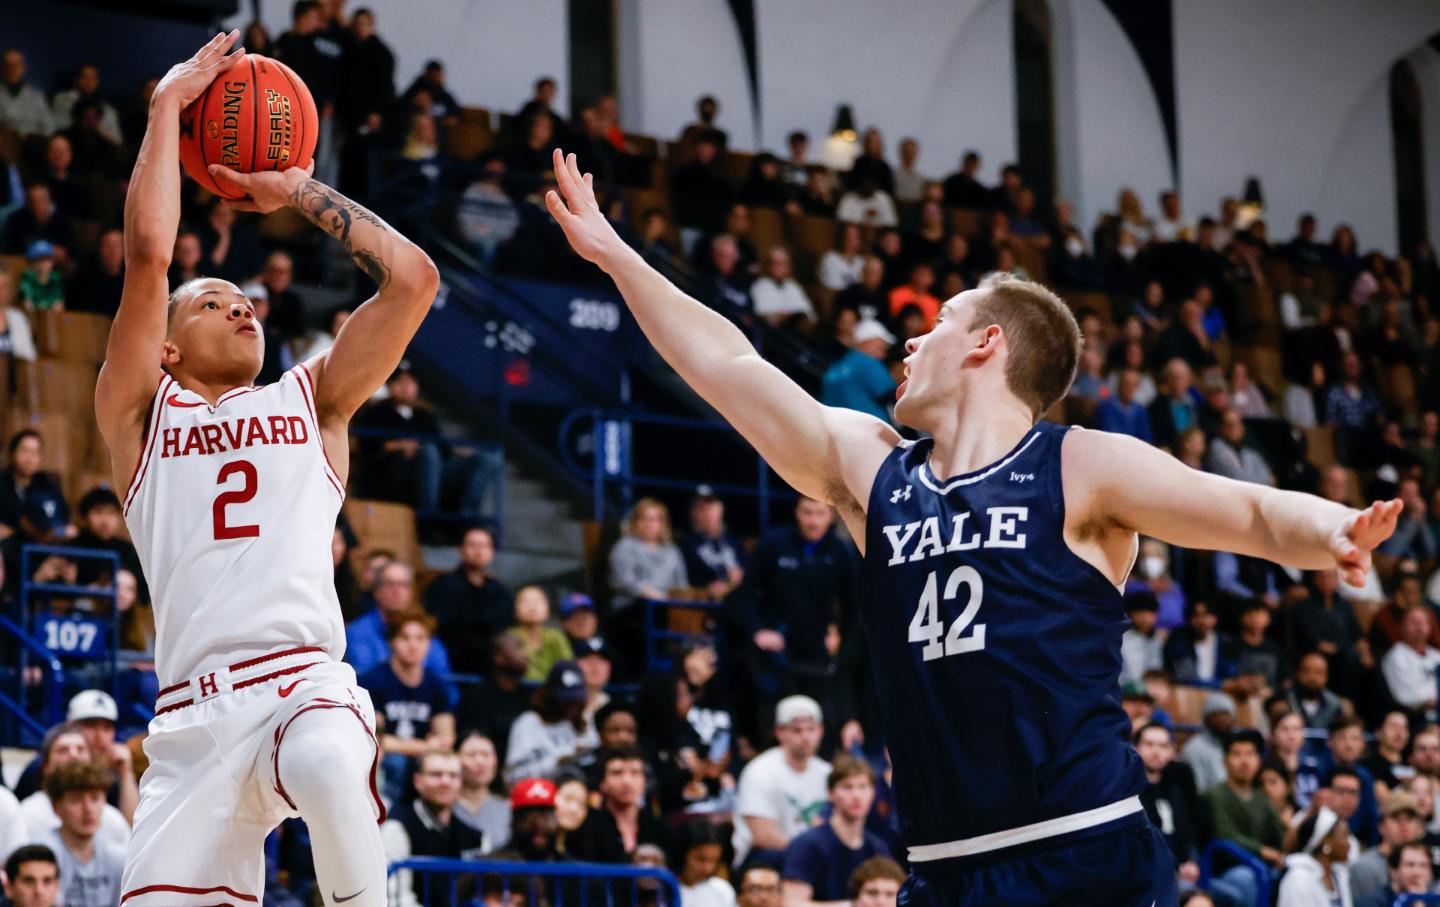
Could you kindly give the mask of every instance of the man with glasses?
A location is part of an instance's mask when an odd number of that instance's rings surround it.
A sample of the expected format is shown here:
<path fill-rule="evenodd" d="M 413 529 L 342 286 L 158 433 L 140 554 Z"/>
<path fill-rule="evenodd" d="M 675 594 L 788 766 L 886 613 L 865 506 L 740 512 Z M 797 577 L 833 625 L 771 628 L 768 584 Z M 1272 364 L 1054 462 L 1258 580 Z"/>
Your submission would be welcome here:
<path fill-rule="evenodd" d="M 358 676 L 390 659 L 390 648 L 386 638 L 386 625 L 400 615 L 414 607 L 414 574 L 409 566 L 399 561 L 389 561 L 378 573 L 372 593 L 377 606 L 346 626 L 346 644 L 345 661 L 353 666 Z M 424 663 L 425 673 L 435 676 L 448 676 L 451 672 L 450 661 L 444 645 L 438 640 L 432 640 Z"/>
<path fill-rule="evenodd" d="M 453 810 L 461 788 L 460 756 L 445 750 L 428 751 L 421 759 L 412 780 L 418 797 L 410 802 L 397 804 L 382 827 L 387 859 L 392 863 L 413 856 L 424 856 L 457 859 L 478 858 L 485 850 L 481 832 L 455 817 Z M 414 876 L 411 888 L 419 902 L 437 907 L 447 907 L 451 904 L 448 880 L 441 874 L 420 873 Z M 412 903 L 405 892 L 392 892 L 392 903 Z"/>

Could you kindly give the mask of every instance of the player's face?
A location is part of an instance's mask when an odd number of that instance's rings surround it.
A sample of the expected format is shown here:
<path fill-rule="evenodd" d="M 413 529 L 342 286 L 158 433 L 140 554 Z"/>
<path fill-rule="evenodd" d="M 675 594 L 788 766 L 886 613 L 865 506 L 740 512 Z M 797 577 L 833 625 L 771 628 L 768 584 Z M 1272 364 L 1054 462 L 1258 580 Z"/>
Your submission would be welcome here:
<path fill-rule="evenodd" d="M 233 283 L 218 279 L 205 279 L 194 282 L 178 305 L 170 325 L 162 360 L 173 371 L 177 366 L 200 380 L 219 382 L 234 382 L 237 386 L 251 383 L 260 370 L 264 355 L 264 339 L 252 305 Z"/>
<path fill-rule="evenodd" d="M 892 879 L 875 879 L 868 882 L 862 887 L 854 903 L 856 907 L 895 907 L 898 897 L 899 883 Z"/>
<path fill-rule="evenodd" d="M 55 864 L 47 861 L 28 861 L 20 864 L 16 876 L 7 883 L 6 890 L 7 896 L 15 907 L 53 907 L 58 901 L 59 891 L 58 870 Z"/>
<path fill-rule="evenodd" d="M 60 819 L 63 827 L 75 835 L 85 837 L 93 835 L 99 830 L 105 799 L 104 793 L 99 791 L 72 791 L 67 793 L 58 801 L 53 804 L 56 814 Z"/>
<path fill-rule="evenodd" d="M 868 777 L 858 775 L 847 778 L 836 786 L 830 794 L 837 812 L 849 819 L 856 820 L 868 815 L 874 800 L 874 784 Z"/>
<path fill-rule="evenodd" d="M 898 422 L 923 430 L 934 423 L 937 414 L 947 407 L 952 410 L 963 389 L 963 368 L 966 358 L 983 334 L 983 328 L 968 330 L 970 310 L 986 291 L 968 290 L 943 303 L 932 331 L 906 341 L 905 376 L 897 390 L 895 416 Z"/>

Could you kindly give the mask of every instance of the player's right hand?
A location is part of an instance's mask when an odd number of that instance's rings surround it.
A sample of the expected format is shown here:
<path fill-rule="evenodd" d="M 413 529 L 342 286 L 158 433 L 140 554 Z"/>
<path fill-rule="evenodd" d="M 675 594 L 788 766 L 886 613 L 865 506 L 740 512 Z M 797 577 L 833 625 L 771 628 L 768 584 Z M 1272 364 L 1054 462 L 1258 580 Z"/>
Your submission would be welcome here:
<path fill-rule="evenodd" d="M 1331 548 L 1342 580 L 1354 587 L 1362 587 L 1371 566 L 1372 551 L 1393 534 L 1404 504 L 1398 499 L 1388 501 L 1376 501 L 1363 510 L 1353 512 L 1332 537 Z"/>
<path fill-rule="evenodd" d="M 200 96 L 219 73 L 232 64 L 235 55 L 227 53 L 239 38 L 240 32 L 236 29 L 229 33 L 219 33 L 197 51 L 192 58 L 172 66 L 156 87 L 152 101 L 165 100 L 173 103 L 179 108 L 184 108 Z M 236 54 L 245 53 L 242 47 L 237 49 Z"/>
<path fill-rule="evenodd" d="M 553 165 L 559 191 L 552 190 L 546 193 L 546 206 L 562 229 L 574 250 L 585 259 L 603 268 L 613 255 L 626 247 L 599 207 L 594 191 L 592 174 L 581 174 L 574 153 L 567 156 L 557 147 L 553 153 Z"/>

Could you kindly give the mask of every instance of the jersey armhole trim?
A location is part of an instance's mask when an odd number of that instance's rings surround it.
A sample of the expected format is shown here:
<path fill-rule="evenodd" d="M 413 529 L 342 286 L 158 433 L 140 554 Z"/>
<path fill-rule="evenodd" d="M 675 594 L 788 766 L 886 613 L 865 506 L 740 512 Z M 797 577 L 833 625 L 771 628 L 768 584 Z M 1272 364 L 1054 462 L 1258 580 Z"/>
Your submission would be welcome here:
<path fill-rule="evenodd" d="M 293 368 L 300 376 L 299 386 L 316 433 L 316 438 L 324 459 L 326 477 L 335 489 L 343 502 L 345 498 L 345 492 L 326 450 L 318 421 L 318 416 L 315 403 L 315 393 L 313 379 L 307 366 L 303 362 L 298 364 Z"/>
<path fill-rule="evenodd" d="M 167 391 L 175 382 L 171 375 L 165 374 L 161 377 L 151 408 L 151 412 L 146 434 L 142 442 L 135 469 L 125 496 L 122 515 L 127 515 L 141 485 L 151 459 L 158 434 Z"/>

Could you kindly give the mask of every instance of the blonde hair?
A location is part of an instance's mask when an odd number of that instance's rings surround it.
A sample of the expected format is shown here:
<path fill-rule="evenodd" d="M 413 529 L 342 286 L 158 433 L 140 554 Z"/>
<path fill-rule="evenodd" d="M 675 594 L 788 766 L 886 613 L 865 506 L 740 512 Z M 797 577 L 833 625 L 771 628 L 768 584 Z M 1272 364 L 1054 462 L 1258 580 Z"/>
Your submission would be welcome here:
<path fill-rule="evenodd" d="M 646 508 L 653 508 L 658 510 L 661 518 L 662 527 L 659 542 L 668 545 L 673 543 L 673 539 L 669 511 L 665 504 L 655 497 L 643 497 L 635 502 L 625 522 L 625 535 L 635 536 L 639 520 Z"/>
<path fill-rule="evenodd" d="M 1009 352 L 1005 373 L 1008 388 L 1031 408 L 1032 418 L 1038 419 L 1056 402 L 1064 397 L 1074 378 L 1083 345 L 1083 336 L 1072 312 L 1059 296 L 1039 283 L 998 272 L 987 275 L 977 288 L 989 292 L 974 305 L 968 331 L 994 324 L 1004 331 Z"/>

